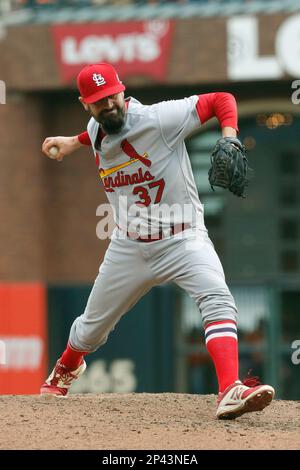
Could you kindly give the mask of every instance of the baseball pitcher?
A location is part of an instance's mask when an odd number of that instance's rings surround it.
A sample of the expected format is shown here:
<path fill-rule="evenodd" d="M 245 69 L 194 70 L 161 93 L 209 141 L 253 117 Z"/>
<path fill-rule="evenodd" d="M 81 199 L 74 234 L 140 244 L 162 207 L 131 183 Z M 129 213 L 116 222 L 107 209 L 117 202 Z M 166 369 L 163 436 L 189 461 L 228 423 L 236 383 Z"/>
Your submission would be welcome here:
<path fill-rule="evenodd" d="M 99 175 L 110 203 L 113 208 L 116 225 L 83 314 L 76 319 L 71 328 L 68 344 L 42 388 L 40 393 L 66 397 L 70 386 L 86 369 L 84 356 L 95 351 L 105 343 L 110 332 L 125 313 L 129 311 L 153 286 L 172 281 L 185 290 L 195 301 L 202 317 L 207 349 L 215 366 L 219 387 L 216 416 L 221 419 L 233 419 L 247 412 L 261 410 L 271 403 L 275 393 L 271 386 L 248 381 L 240 382 L 238 372 L 237 309 L 225 280 L 223 268 L 205 227 L 202 205 L 199 198 L 184 140 L 208 120 L 216 115 L 222 134 L 213 152 L 209 178 L 210 184 L 227 188 L 238 196 L 243 196 L 247 180 L 247 161 L 244 147 L 238 139 L 237 110 L 235 99 L 231 94 L 218 92 L 191 96 L 187 98 L 162 102 L 145 106 L 132 97 L 124 98 L 125 87 L 110 64 L 103 63 L 84 66 L 77 78 L 81 105 L 91 116 L 86 131 L 78 136 L 66 137 L 48 137 L 43 144 L 43 151 L 48 157 L 60 160 L 83 145 L 92 146 Z"/>

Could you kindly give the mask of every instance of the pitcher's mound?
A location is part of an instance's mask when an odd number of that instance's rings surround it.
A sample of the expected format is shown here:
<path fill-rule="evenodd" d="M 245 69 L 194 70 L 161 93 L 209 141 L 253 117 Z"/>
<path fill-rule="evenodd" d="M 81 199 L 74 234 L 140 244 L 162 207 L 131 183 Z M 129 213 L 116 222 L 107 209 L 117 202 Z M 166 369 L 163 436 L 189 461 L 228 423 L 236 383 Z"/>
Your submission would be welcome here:
<path fill-rule="evenodd" d="M 234 421 L 218 421 L 215 417 L 216 396 L 166 393 L 162 394 L 133 394 L 71 395 L 67 398 L 31 396 L 0 396 L 0 449 L 7 449 L 139 449 L 172 449 L 176 450 L 195 449 L 300 449 L 300 402 L 274 400 L 271 405 L 261 412 L 246 414 Z"/>

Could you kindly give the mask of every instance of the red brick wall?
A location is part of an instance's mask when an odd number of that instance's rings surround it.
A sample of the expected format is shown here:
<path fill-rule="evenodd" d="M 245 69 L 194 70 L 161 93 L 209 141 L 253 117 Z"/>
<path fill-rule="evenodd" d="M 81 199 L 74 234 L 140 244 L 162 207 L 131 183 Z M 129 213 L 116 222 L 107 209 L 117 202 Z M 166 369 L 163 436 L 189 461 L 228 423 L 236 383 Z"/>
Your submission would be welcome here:
<path fill-rule="evenodd" d="M 100 241 L 96 236 L 96 225 L 99 219 L 96 215 L 96 208 L 99 203 L 107 199 L 98 179 L 93 157 L 88 148 L 84 149 L 61 163 L 49 160 L 41 152 L 41 143 L 47 135 L 72 135 L 84 128 L 87 119 L 79 104 L 68 99 L 52 100 L 33 95 L 19 97 L 15 104 L 0 105 L 0 160 L 1 164 L 0 181 L 0 212 L 1 216 L 0 233 L 1 256 L 0 261 L 0 281 L 10 280 L 81 281 L 90 281 L 95 277 L 107 243 Z"/>
<path fill-rule="evenodd" d="M 43 272 L 43 255 L 42 250 L 43 228 L 41 221 L 43 202 L 45 195 L 43 190 L 42 167 L 42 160 L 38 158 L 39 152 L 41 127 L 39 99 L 35 98 L 29 100 L 25 97 L 19 96 L 13 104 L 0 105 L 0 140 L 1 144 L 0 153 L 1 170 L 0 175 L 0 212 L 1 216 L 0 235 L 1 256 L 0 261 L 0 280 L 29 280 L 41 279 Z"/>

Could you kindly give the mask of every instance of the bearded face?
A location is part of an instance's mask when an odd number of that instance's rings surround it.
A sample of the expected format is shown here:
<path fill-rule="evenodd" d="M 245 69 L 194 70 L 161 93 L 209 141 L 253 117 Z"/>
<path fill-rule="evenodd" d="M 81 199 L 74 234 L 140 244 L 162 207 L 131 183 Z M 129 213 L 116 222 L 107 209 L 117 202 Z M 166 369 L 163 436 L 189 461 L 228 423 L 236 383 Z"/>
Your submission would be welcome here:
<path fill-rule="evenodd" d="M 116 134 L 120 132 L 123 127 L 125 123 L 126 108 L 125 104 L 124 93 L 122 92 L 117 94 L 111 95 L 96 102 L 91 104 L 84 104 L 85 109 L 90 112 L 91 116 L 101 125 L 103 129 L 106 134 Z"/>
<path fill-rule="evenodd" d="M 104 131 L 108 134 L 117 134 L 123 128 L 125 121 L 125 106 L 121 107 L 116 104 L 110 109 L 101 111 L 95 119 L 100 123 Z"/>

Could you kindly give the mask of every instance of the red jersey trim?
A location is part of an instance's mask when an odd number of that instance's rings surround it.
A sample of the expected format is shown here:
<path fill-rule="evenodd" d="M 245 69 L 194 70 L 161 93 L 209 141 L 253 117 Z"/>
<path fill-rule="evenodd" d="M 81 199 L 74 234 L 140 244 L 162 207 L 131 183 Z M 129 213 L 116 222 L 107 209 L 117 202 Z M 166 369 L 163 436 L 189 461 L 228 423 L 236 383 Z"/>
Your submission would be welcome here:
<path fill-rule="evenodd" d="M 89 135 L 87 131 L 84 132 L 78 135 L 78 139 L 81 144 L 84 145 L 91 146 L 91 141 Z"/>
<path fill-rule="evenodd" d="M 223 92 L 216 92 L 214 93 L 202 94 L 198 96 L 198 101 L 196 107 L 198 116 L 202 125 L 207 121 L 213 117 L 217 117 L 220 124 L 221 128 L 227 127 L 231 127 L 235 129 L 239 132 L 238 125 L 238 119 L 237 106 L 235 98 L 231 93 Z"/>

